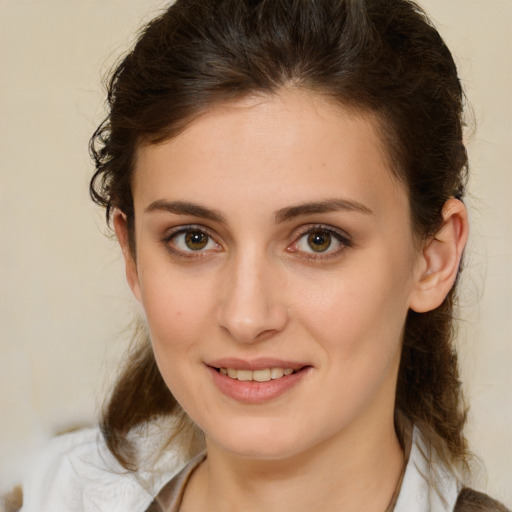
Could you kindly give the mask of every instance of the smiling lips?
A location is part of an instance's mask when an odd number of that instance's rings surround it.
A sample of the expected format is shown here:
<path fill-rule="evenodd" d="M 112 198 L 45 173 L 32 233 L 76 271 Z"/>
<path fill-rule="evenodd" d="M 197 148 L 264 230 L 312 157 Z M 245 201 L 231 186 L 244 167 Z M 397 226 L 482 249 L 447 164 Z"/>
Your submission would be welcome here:
<path fill-rule="evenodd" d="M 291 368 L 285 368 L 277 367 L 255 370 L 244 369 L 226 368 L 221 367 L 219 371 L 222 375 L 230 377 L 232 379 L 240 381 L 247 381 L 266 382 L 277 379 L 293 374 L 295 370 Z"/>
<path fill-rule="evenodd" d="M 210 371 L 216 386 L 223 394 L 239 402 L 247 404 L 262 404 L 276 399 L 299 384 L 313 368 L 309 365 L 267 359 L 249 362 L 236 359 L 226 359 L 207 365 Z"/>

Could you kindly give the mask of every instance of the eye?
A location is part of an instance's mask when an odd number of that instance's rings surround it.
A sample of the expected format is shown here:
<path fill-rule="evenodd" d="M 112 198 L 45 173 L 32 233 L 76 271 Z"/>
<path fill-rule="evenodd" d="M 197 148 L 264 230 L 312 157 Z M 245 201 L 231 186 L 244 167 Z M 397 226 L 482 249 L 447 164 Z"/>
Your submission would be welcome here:
<path fill-rule="evenodd" d="M 191 250 L 195 251 L 205 249 L 210 241 L 208 235 L 202 232 L 198 231 L 188 231 L 183 236 L 183 241 L 186 247 Z"/>
<path fill-rule="evenodd" d="M 305 238 L 308 247 L 315 252 L 324 252 L 328 250 L 331 246 L 333 241 L 331 234 L 325 231 L 317 231 L 308 234 L 307 237 L 303 236 L 299 243 Z"/>
<path fill-rule="evenodd" d="M 298 252 L 306 254 L 309 257 L 327 257 L 336 254 L 344 248 L 351 246 L 348 237 L 330 228 L 319 226 L 309 228 L 309 229 L 301 234 L 297 240 L 288 249 L 289 252 Z"/>
<path fill-rule="evenodd" d="M 209 233 L 204 230 L 199 228 L 190 227 L 188 228 L 184 228 L 174 232 L 165 238 L 164 242 L 169 249 L 174 253 L 198 253 L 198 255 L 206 251 L 219 249 L 220 247 L 209 234 Z"/>

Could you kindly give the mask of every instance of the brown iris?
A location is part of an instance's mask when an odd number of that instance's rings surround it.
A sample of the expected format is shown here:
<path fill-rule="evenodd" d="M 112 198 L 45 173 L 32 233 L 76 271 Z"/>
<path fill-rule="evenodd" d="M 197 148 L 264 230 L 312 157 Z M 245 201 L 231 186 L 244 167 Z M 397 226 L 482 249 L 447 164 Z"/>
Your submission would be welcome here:
<path fill-rule="evenodd" d="M 322 231 L 316 231 L 309 234 L 307 239 L 309 247 L 315 252 L 323 252 L 327 250 L 330 246 L 332 241 L 331 236 L 328 232 Z"/>
<path fill-rule="evenodd" d="M 209 239 L 208 235 L 200 231 L 188 231 L 185 236 L 185 244 L 190 250 L 195 251 L 201 250 L 205 248 L 207 244 Z"/>

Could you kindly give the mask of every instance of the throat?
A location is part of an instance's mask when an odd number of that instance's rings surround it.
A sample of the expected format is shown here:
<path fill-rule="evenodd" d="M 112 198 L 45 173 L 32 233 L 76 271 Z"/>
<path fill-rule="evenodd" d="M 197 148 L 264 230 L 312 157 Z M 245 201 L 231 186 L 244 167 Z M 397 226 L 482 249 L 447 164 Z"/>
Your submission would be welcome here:
<path fill-rule="evenodd" d="M 236 457 L 218 458 L 215 449 L 209 451 L 208 457 L 193 471 L 185 487 L 180 512 L 212 511 L 219 512 L 233 512 L 242 510 L 246 512 L 308 512 L 312 510 L 341 510 L 348 512 L 367 510 L 389 512 L 397 498 L 404 471 L 404 457 L 397 440 L 395 448 L 392 453 L 376 465 L 375 460 L 369 465 L 359 463 L 355 464 L 337 463 L 338 459 L 332 456 L 324 460 L 307 460 L 303 456 L 277 461 L 267 461 L 240 459 Z"/>

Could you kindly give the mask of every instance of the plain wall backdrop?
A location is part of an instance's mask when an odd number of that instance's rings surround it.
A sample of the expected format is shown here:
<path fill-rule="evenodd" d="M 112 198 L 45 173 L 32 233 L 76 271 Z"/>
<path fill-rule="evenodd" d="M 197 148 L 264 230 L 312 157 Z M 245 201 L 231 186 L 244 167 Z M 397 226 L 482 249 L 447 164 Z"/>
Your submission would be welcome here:
<path fill-rule="evenodd" d="M 87 150 L 88 139 L 103 117 L 104 93 L 100 78 L 134 40 L 136 29 L 167 3 L 154 0 L 0 0 L 0 485 L 0 493 L 20 481 L 35 452 L 56 432 L 78 425 L 93 425 L 129 337 L 129 323 L 137 309 L 125 284 L 121 257 L 114 241 L 106 237 L 102 213 L 89 201 L 87 185 L 92 169 Z M 462 291 L 458 343 L 460 347 L 463 380 L 471 408 L 467 433 L 473 450 L 483 461 L 487 472 L 479 471 L 477 486 L 512 506 L 512 188 L 511 150 L 512 142 L 512 0 L 421 0 L 421 4 L 433 18 L 455 56 L 473 110 L 467 135 L 471 166 L 469 204 L 472 227 Z"/>

